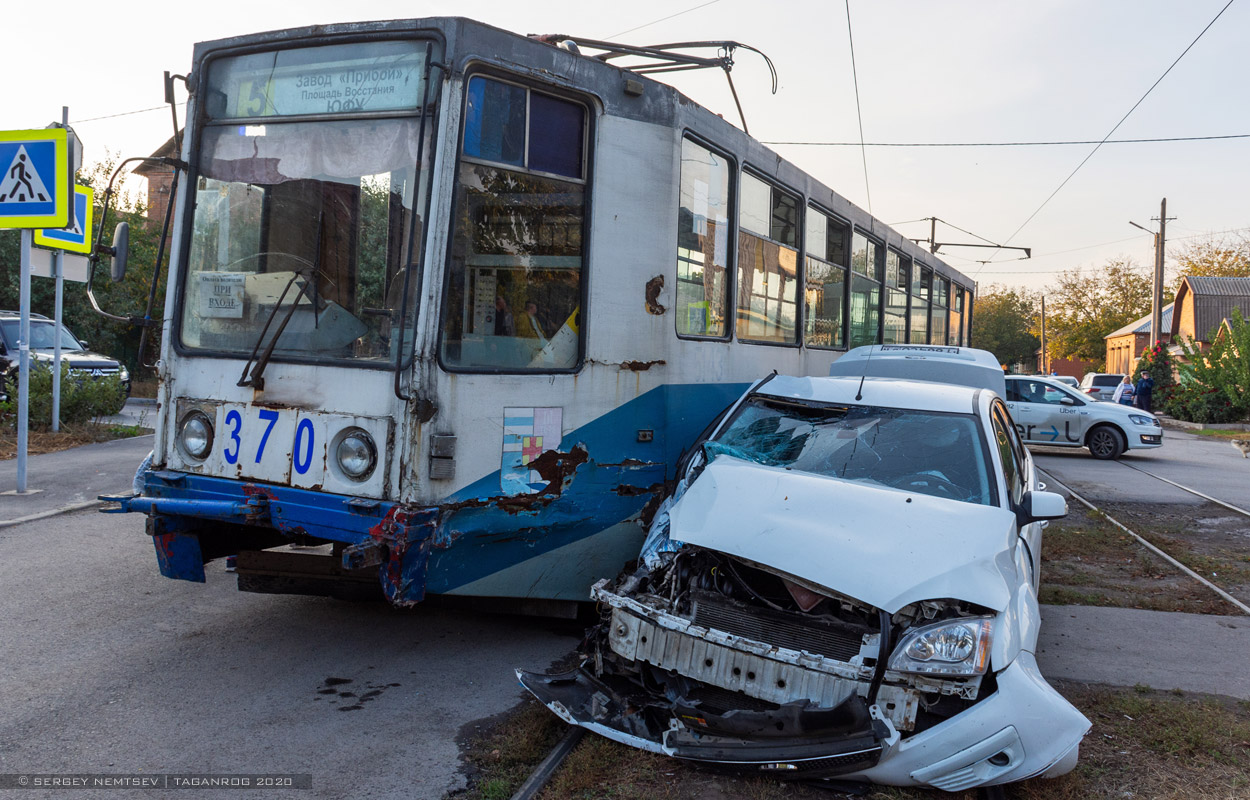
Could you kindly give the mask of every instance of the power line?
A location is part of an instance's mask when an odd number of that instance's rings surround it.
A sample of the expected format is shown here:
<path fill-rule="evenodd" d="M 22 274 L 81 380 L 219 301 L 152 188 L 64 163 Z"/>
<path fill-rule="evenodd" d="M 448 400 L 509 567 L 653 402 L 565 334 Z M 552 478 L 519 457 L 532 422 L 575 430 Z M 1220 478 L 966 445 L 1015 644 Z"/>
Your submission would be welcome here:
<path fill-rule="evenodd" d="M 168 109 L 168 104 L 160 106 L 112 114 L 98 117 L 72 121 L 70 124 L 74 125 L 132 115 L 154 111 Z M 185 101 L 175 105 L 181 106 L 185 106 Z"/>
<path fill-rule="evenodd" d="M 710 0 L 701 4 L 652 21 L 627 30 L 609 35 L 607 38 L 611 39 L 631 33 L 661 22 L 666 21 L 704 7 L 709 6 L 721 0 Z"/>
<path fill-rule="evenodd" d="M 1087 250 L 1132 241 L 1140 241 L 1140 235 L 1126 238 L 1059 251 L 1034 255 L 1032 260 Z M 1250 228 L 1245 227 L 1216 231 L 1203 231 L 1188 236 L 1173 237 L 1168 240 L 1172 242 L 1184 241 L 1228 234 L 1250 232 Z M 1051 270 L 984 270 L 985 274 L 1055 274 L 1071 268 L 1060 268 Z M 1154 266 L 1147 264 L 1134 265 L 1134 269 L 1141 271 L 1152 270 Z M 983 265 L 992 263 L 987 261 L 979 261 Z M 1011 260 L 1016 261 L 1025 259 L 1016 258 Z"/>
<path fill-rule="evenodd" d="M 1119 144 L 1184 142 L 1222 140 L 1250 138 L 1250 134 L 1231 134 L 1206 136 L 1141 138 L 1114 140 L 1067 140 L 1045 141 L 983 142 L 871 142 L 795 141 L 763 141 L 767 145 L 816 146 L 842 147 L 846 146 L 914 148 L 933 147 L 1014 147 Z"/>
<path fill-rule="evenodd" d="M 868 213 L 872 213 L 871 195 L 869 186 L 868 169 L 866 157 L 866 150 L 863 144 L 864 139 L 861 108 L 854 49 L 849 0 L 845 0 L 847 19 L 848 38 L 850 45 L 850 52 L 858 120 L 865 185 Z"/>
<path fill-rule="evenodd" d="M 1004 244 L 1009 244 L 1041 211 L 1066 185 L 1107 141 L 1114 133 L 1145 100 L 1179 62 L 1196 44 L 1232 4 L 1236 0 L 1229 0 L 1214 17 L 1184 50 L 1134 104 L 1107 134 L 1060 184 L 1018 228 L 1009 236 Z"/>

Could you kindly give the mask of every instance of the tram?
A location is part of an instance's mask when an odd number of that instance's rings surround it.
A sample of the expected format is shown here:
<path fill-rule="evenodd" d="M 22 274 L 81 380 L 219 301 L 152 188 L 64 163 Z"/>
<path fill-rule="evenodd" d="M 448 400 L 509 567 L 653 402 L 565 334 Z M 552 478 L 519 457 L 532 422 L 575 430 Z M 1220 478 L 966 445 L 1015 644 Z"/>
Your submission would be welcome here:
<path fill-rule="evenodd" d="M 135 491 L 108 510 L 143 513 L 164 576 L 204 582 L 207 561 L 233 555 L 243 590 L 333 594 L 365 586 L 403 607 L 435 595 L 498 599 L 511 609 L 558 614 L 638 554 L 644 530 L 684 449 L 751 382 L 767 374 L 824 375 L 845 349 L 869 343 L 966 345 L 970 332 L 973 283 L 720 117 L 670 87 L 564 41 L 532 39 L 462 18 L 310 26 L 203 43 L 195 46 L 170 248 L 170 276 L 162 323 L 159 401 L 153 456 L 136 477 Z"/>

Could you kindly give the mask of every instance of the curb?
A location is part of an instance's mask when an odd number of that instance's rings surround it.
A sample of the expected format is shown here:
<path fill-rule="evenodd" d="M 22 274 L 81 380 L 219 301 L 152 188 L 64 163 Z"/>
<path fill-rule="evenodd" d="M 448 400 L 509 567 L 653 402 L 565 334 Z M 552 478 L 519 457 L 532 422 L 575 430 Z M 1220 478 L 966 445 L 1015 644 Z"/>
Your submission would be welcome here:
<path fill-rule="evenodd" d="M 1162 426 L 1176 430 L 1207 430 L 1230 431 L 1250 431 L 1250 425 L 1238 423 L 1201 423 L 1185 421 L 1161 415 L 1156 415 Z"/>
<path fill-rule="evenodd" d="M 69 505 L 8 520 L 0 520 L 0 529 L 15 526 L 27 522 L 34 521 L 76 511 L 104 505 L 105 501 L 97 499 Z"/>

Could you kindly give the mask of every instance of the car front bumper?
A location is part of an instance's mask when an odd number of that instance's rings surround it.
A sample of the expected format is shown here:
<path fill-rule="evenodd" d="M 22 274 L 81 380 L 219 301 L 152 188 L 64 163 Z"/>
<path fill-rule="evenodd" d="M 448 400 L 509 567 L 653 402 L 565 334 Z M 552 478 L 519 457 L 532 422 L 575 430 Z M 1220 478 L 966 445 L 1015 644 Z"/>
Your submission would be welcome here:
<path fill-rule="evenodd" d="M 680 711 L 672 715 L 667 728 L 658 737 L 631 720 L 637 704 L 583 669 L 549 676 L 517 670 L 520 683 L 565 721 L 630 746 L 741 773 L 807 780 L 832 777 L 896 786 L 924 786 L 950 791 L 1013 782 L 1040 776 L 1053 777 L 1070 771 L 1076 763 L 1079 745 L 1091 723 L 1044 680 L 1031 653 L 1021 652 L 1012 664 L 996 674 L 997 691 L 970 708 L 922 732 L 902 738 L 876 706 L 867 707 L 867 717 L 848 714 L 846 729 L 823 735 L 725 737 L 700 733 Z"/>

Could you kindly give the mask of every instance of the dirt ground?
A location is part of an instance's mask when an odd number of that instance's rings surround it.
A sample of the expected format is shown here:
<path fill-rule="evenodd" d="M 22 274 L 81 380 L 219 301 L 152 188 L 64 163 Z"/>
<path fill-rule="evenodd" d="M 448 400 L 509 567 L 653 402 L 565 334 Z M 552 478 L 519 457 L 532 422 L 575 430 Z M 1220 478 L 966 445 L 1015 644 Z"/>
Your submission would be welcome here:
<path fill-rule="evenodd" d="M 1080 760 L 1074 772 L 1053 780 L 1036 780 L 1006 787 L 1006 797 L 1018 800 L 1070 800 L 1128 798 L 1139 800 L 1229 800 L 1250 797 L 1250 703 L 1145 688 L 1123 689 L 1055 682 L 1055 687 L 1089 718 L 1093 726 L 1082 744 Z M 841 798 L 848 795 L 821 787 L 757 778 L 743 779 L 702 770 L 666 757 L 637 751 L 588 733 L 540 793 L 540 800 L 586 799 L 643 800 L 662 798 L 673 800 L 805 800 Z M 483 722 L 467 730 L 465 763 L 471 788 L 454 796 L 456 800 L 506 800 L 566 731 L 565 724 L 531 698 L 507 714 Z M 952 793 L 875 786 L 862 796 L 870 800 L 976 800 L 977 792 Z"/>
<path fill-rule="evenodd" d="M 1097 513 L 1071 503 L 1069 517 L 1050 523 L 1043 535 L 1042 601 L 1046 603 L 1127 607 L 1198 613 L 1227 614 L 1240 612 L 1210 590 L 1154 554 Z M 1199 506 L 1158 504 L 1127 506 L 1105 503 L 1104 512 L 1243 602 L 1250 602 L 1250 518 L 1210 503 Z"/>
<path fill-rule="evenodd" d="M 79 426 L 62 426 L 61 432 L 41 431 L 28 431 L 27 451 L 28 455 L 36 455 L 60 451 L 83 445 L 123 438 L 127 438 L 152 433 L 151 429 L 134 426 L 108 425 L 87 423 Z M 0 461 L 15 458 L 17 453 L 17 439 L 15 431 L 0 431 Z"/>

